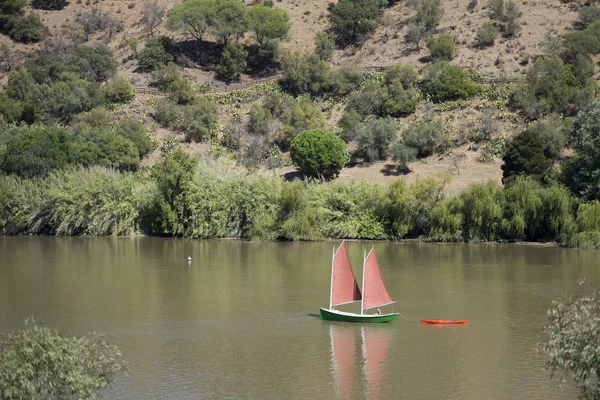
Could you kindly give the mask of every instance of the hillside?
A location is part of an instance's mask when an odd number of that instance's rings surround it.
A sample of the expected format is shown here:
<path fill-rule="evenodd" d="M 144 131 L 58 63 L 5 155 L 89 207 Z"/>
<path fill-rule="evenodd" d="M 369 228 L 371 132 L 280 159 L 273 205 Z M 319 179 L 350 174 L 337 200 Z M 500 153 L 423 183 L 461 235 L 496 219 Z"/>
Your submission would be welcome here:
<path fill-rule="evenodd" d="M 520 29 L 514 38 L 498 38 L 492 46 L 478 47 L 474 45 L 476 30 L 489 19 L 490 7 L 488 2 L 444 0 L 442 4 L 444 13 L 431 35 L 450 33 L 456 44 L 455 56 L 450 63 L 494 77 L 520 77 L 531 65 L 533 60 L 544 52 L 540 45 L 547 35 L 561 35 L 575 27 L 579 6 L 558 1 L 526 1 L 518 4 L 522 12 Z M 497 139 L 503 141 L 526 127 L 525 119 L 516 112 L 480 97 L 464 100 L 460 105 L 446 107 L 421 101 L 413 114 L 397 119 L 400 128 L 425 120 L 439 119 L 446 129 L 445 135 L 452 144 L 446 151 L 408 163 L 410 173 L 404 176 L 410 181 L 440 173 L 453 174 L 450 190 L 457 191 L 471 183 L 491 179 L 499 182 L 502 175 L 499 153 L 481 155 L 487 142 L 473 147 L 468 141 L 469 132 L 481 129 L 481 123 L 491 126 L 490 146 Z M 150 34 L 141 21 L 145 3 L 130 1 L 81 1 L 77 0 L 58 11 L 43 11 L 26 8 L 26 13 L 37 13 L 46 27 L 45 43 L 20 44 L 13 41 L 5 35 L 0 35 L 0 44 L 6 44 L 11 51 L 12 70 L 23 65 L 23 59 L 48 48 L 47 43 L 65 41 L 82 34 L 79 19 L 93 8 L 104 12 L 124 27 L 118 32 L 104 30 L 90 35 L 87 45 L 97 43 L 104 44 L 110 49 L 118 63 L 116 74 L 127 77 L 135 86 L 147 87 L 152 83 L 151 74 L 140 70 L 130 43 L 133 37 L 139 42 L 138 51 L 142 50 Z M 423 42 L 418 50 L 406 40 L 409 23 L 415 16 L 415 7 L 399 2 L 384 10 L 378 27 L 362 43 L 335 50 L 331 61 L 334 68 L 350 65 L 355 67 L 386 66 L 398 62 L 415 66 L 423 77 L 430 55 Z M 313 51 L 315 35 L 329 27 L 329 5 L 322 1 L 280 0 L 273 5 L 286 10 L 292 19 L 289 39 L 283 42 L 278 54 L 280 58 L 296 51 L 307 53 Z M 156 102 L 163 97 L 138 93 L 134 101 L 116 108 L 116 115 L 141 120 L 160 143 L 158 148 L 141 163 L 150 167 L 160 156 L 160 144 L 169 137 L 174 136 L 183 141 L 184 135 L 155 123 L 152 116 Z M 392 160 L 354 163 L 344 169 L 339 177 L 342 181 L 358 178 L 388 182 L 397 177 Z M 187 51 L 175 57 L 182 75 L 196 87 L 208 82 L 216 82 L 214 65 L 197 63 L 192 52 Z M 219 105 L 219 119 L 223 126 L 232 121 L 232 112 L 241 114 L 241 123 L 246 125 L 252 102 L 230 106 Z M 344 101 L 324 107 L 328 127 L 334 127 L 343 115 Z M 154 33 L 168 36 L 176 43 L 190 43 L 189 36 L 165 29 L 166 16 Z M 196 143 L 182 143 L 185 150 L 194 154 L 210 151 L 212 145 L 206 142 Z M 242 73 L 241 81 L 250 81 L 261 75 L 261 71 L 252 70 L 252 74 Z M 161 1 L 157 4 L 168 10 L 181 2 L 171 0 Z M 251 146 L 252 135 L 245 131 L 240 142 Z M 282 175 L 292 173 L 294 168 L 288 165 L 279 170 Z M 251 47 L 252 39 L 247 33 L 240 41 Z M 264 73 L 268 75 L 278 72 L 275 63 Z M 2 82 L 6 83 L 6 71 L 2 76 Z"/>

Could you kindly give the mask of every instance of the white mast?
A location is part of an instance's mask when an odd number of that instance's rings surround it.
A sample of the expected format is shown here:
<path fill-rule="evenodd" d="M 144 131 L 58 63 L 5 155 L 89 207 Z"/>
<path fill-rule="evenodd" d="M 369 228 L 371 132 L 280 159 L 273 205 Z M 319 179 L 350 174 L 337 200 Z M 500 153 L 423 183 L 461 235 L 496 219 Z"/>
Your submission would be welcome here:
<path fill-rule="evenodd" d="M 364 289 L 365 272 L 366 256 L 366 250 L 364 250 L 363 267 L 363 271 L 361 293 L 361 316 L 364 312 L 363 304 L 364 302 L 364 294 L 365 296 Z"/>
<path fill-rule="evenodd" d="M 331 311 L 332 307 L 332 295 L 333 285 L 334 267 L 335 250 L 335 246 L 333 246 L 332 251 L 332 266 L 331 273 L 330 292 L 330 306 L 329 308 Z"/>

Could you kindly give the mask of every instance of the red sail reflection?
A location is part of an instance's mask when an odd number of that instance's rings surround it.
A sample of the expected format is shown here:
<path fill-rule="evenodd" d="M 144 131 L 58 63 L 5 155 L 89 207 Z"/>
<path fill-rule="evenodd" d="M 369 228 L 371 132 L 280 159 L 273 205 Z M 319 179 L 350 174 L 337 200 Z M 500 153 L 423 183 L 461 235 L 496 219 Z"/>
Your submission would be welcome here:
<path fill-rule="evenodd" d="M 332 357 L 332 368 L 337 399 L 347 399 L 358 398 L 359 390 L 356 386 L 359 379 L 358 370 L 362 367 L 362 373 L 366 381 L 365 394 L 366 399 L 380 399 L 385 378 L 389 351 L 394 338 L 394 332 L 381 326 L 360 326 L 360 343 L 357 329 L 359 326 L 332 325 L 330 327 L 330 333 Z M 358 358 L 359 344 L 364 362 Z"/>

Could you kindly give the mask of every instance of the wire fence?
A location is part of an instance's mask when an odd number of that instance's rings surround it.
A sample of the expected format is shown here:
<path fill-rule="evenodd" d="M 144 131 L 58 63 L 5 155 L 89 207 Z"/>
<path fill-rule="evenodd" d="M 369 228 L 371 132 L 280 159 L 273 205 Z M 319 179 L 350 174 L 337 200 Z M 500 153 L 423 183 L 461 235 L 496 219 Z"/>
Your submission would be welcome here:
<path fill-rule="evenodd" d="M 276 81 L 283 77 L 282 72 L 268 77 L 258 78 L 229 84 L 221 82 L 210 82 L 205 89 L 202 89 L 201 92 L 206 94 L 225 93 L 235 91 L 241 91 L 246 90 L 263 83 L 268 83 Z M 491 84 L 505 84 L 517 82 L 519 79 L 518 77 L 496 76 L 484 76 L 480 81 L 480 83 Z M 139 85 L 134 87 L 136 93 L 144 95 L 161 96 L 165 96 L 169 95 L 165 92 L 153 87 Z M 386 68 L 385 66 L 367 66 L 362 69 L 368 72 L 384 72 Z"/>

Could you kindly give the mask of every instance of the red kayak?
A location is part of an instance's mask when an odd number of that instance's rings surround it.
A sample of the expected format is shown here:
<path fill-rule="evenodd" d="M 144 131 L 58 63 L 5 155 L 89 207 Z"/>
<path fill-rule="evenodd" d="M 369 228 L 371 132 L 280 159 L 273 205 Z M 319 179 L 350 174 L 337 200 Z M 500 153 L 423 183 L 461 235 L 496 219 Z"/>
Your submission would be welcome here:
<path fill-rule="evenodd" d="M 454 320 L 434 319 L 430 320 L 424 319 L 419 320 L 423 323 L 432 324 L 446 324 L 463 325 L 468 323 L 468 320 Z"/>

